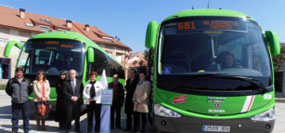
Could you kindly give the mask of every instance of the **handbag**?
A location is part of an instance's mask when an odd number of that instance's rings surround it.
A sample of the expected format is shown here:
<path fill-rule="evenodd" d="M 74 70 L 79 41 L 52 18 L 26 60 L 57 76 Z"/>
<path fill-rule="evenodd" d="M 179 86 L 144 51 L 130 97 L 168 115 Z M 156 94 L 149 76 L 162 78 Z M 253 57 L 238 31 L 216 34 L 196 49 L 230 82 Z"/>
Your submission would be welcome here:
<path fill-rule="evenodd" d="M 46 118 L 50 112 L 50 105 L 45 101 L 41 101 L 40 105 L 38 107 L 38 114 L 42 117 Z"/>

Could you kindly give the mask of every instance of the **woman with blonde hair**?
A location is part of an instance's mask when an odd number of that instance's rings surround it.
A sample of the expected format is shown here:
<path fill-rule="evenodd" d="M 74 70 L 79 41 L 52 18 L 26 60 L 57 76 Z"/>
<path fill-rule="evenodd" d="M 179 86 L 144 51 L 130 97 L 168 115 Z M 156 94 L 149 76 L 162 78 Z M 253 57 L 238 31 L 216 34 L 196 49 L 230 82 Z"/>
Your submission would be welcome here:
<path fill-rule="evenodd" d="M 43 70 L 39 70 L 41 71 L 38 71 L 36 78 L 37 79 L 33 81 L 34 98 L 33 99 L 35 103 L 36 112 L 35 116 L 37 124 L 37 129 L 40 130 L 46 130 L 45 125 L 45 117 L 40 116 L 38 112 L 38 108 L 42 101 L 43 102 L 47 102 L 50 98 L 49 99 L 50 90 L 50 86 L 49 82 L 46 78 L 45 74 Z M 40 120 L 42 120 L 42 126 L 40 126 Z"/>

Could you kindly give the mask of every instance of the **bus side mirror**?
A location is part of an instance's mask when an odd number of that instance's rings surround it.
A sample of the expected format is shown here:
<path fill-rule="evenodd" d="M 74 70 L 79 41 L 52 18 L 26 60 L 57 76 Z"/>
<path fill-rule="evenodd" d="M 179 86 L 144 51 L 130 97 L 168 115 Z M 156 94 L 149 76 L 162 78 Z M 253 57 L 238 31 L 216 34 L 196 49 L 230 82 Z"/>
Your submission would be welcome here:
<path fill-rule="evenodd" d="M 17 48 L 22 49 L 23 45 L 17 42 L 18 41 L 11 40 L 13 41 L 9 41 L 6 46 L 5 48 L 4 55 L 4 56 L 8 58 L 12 49 L 15 44 Z"/>
<path fill-rule="evenodd" d="M 146 47 L 151 49 L 155 48 L 156 40 L 158 32 L 158 23 L 156 21 L 153 21 L 149 22 L 147 29 L 146 36 L 145 45 Z"/>
<path fill-rule="evenodd" d="M 274 55 L 279 55 L 280 53 L 280 43 L 278 37 L 276 33 L 272 31 L 267 31 L 265 32 L 266 38 L 268 41 L 270 46 L 270 50 L 273 56 Z"/>
<path fill-rule="evenodd" d="M 87 51 L 88 56 L 87 54 L 88 59 L 89 64 L 90 63 L 94 63 L 94 49 L 90 47 L 89 47 Z"/>

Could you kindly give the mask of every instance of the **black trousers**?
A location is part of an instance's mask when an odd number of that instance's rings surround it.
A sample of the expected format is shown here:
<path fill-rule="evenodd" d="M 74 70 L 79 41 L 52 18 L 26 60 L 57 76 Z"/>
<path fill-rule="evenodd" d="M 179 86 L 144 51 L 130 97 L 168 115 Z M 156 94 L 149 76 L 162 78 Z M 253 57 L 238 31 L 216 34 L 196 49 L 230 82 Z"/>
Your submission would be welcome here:
<path fill-rule="evenodd" d="M 80 110 L 81 112 L 80 108 L 81 110 L 80 106 L 78 106 L 75 104 L 70 104 L 72 105 L 67 105 L 66 112 L 66 127 L 65 125 L 66 130 L 72 129 L 71 128 L 71 123 L 74 118 L 75 121 L 75 130 L 80 130 Z"/>
<path fill-rule="evenodd" d="M 100 132 L 100 124 L 101 118 L 100 120 L 101 110 L 101 104 L 89 103 L 91 104 L 87 106 L 87 110 L 88 124 L 88 132 L 91 132 L 94 125 L 93 122 L 93 116 L 95 110 L 95 132 Z"/>
<path fill-rule="evenodd" d="M 66 124 L 66 116 L 62 114 L 65 114 L 66 112 L 66 108 L 64 107 L 64 103 L 62 101 L 65 99 L 59 98 L 57 99 L 56 108 L 56 116 L 55 120 L 57 123 L 58 121 L 61 128 L 65 128 Z M 62 97 L 62 94 L 61 96 L 57 95 L 59 96 L 57 97 Z"/>
<path fill-rule="evenodd" d="M 134 115 L 133 117 L 134 113 L 133 112 L 129 112 L 127 113 L 126 114 L 127 118 L 126 119 L 126 129 L 128 129 L 132 130 L 133 128 L 133 122 L 132 124 L 133 119 Z"/>
<path fill-rule="evenodd" d="M 132 102 L 127 104 L 127 101 L 125 104 L 125 111 L 127 118 L 126 125 L 126 129 L 128 129 L 132 130 L 133 128 L 133 122 L 132 124 L 134 116 L 133 109 L 133 103 Z"/>
<path fill-rule="evenodd" d="M 111 106 L 111 128 L 114 128 L 114 116 L 116 112 L 116 117 L 115 121 L 116 125 L 116 128 L 121 128 L 121 124 L 120 126 L 121 120 L 121 107 Z"/>
<path fill-rule="evenodd" d="M 134 132 L 138 132 L 139 130 L 140 118 L 141 116 L 142 122 L 142 132 L 144 132 L 146 127 L 146 119 L 147 113 L 134 112 Z"/>

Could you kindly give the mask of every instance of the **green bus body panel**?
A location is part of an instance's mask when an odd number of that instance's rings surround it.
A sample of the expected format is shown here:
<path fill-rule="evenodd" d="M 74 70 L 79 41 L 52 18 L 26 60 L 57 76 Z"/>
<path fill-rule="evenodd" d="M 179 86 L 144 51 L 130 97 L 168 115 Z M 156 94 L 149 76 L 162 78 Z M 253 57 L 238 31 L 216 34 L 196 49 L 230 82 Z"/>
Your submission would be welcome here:
<path fill-rule="evenodd" d="M 225 119 L 244 118 L 248 118 L 263 112 L 275 106 L 274 72 L 274 70 L 272 69 L 272 73 L 273 91 L 263 94 L 256 95 L 252 106 L 249 112 L 241 113 L 244 104 L 247 96 L 236 96 L 232 97 L 228 96 L 220 105 L 219 109 L 223 109 L 226 111 L 223 113 L 215 113 L 207 111 L 210 109 L 215 109 L 214 102 L 208 102 L 208 97 L 224 97 L 222 96 L 204 96 L 194 95 L 179 93 L 172 92 L 158 88 L 157 87 L 157 70 L 158 66 L 157 62 L 158 54 L 158 38 L 155 47 L 154 62 L 153 86 L 154 90 L 153 95 L 153 104 L 160 104 L 167 108 L 177 112 L 183 115 L 201 118 L 216 119 Z M 197 9 L 193 10 L 188 10 L 182 11 L 170 16 L 163 20 L 162 25 L 163 22 L 178 18 L 189 17 L 210 16 L 214 16 L 247 18 L 255 21 L 254 19 L 245 14 L 238 12 L 229 10 L 209 9 Z M 186 96 L 187 98 L 186 103 L 180 103 L 174 104 L 174 97 L 178 97 L 180 96 Z M 273 68 L 272 57 L 269 45 L 266 46 L 268 50 L 271 63 L 271 68 Z M 272 99 L 265 99 L 263 95 L 270 95 L 271 93 Z M 158 26 L 161 28 L 161 25 Z"/>
<path fill-rule="evenodd" d="M 4 55 L 5 57 L 9 58 L 10 53 L 13 47 L 14 46 L 15 46 L 20 49 L 22 49 L 23 45 L 17 42 L 17 41 L 11 40 L 13 41 L 9 41 L 7 44 L 5 48 Z"/>
<path fill-rule="evenodd" d="M 155 48 L 156 41 L 157 39 L 158 23 L 155 21 L 151 21 L 148 25 L 146 35 L 145 45 L 146 47 L 151 49 Z"/>
<path fill-rule="evenodd" d="M 86 50 L 88 49 L 86 48 L 92 47 L 97 49 L 109 57 L 113 60 L 120 64 L 120 63 L 106 52 L 99 46 L 91 40 L 85 36 L 81 34 L 76 32 L 65 31 L 62 31 L 58 32 L 54 32 L 44 33 L 38 34 L 30 38 L 29 40 L 34 39 L 67 39 L 80 41 L 86 44 L 85 45 Z M 87 68 L 87 56 L 85 56 L 84 63 L 84 69 L 82 77 L 82 80 L 84 86 L 86 84 Z M 49 102 L 50 101 L 54 102 L 57 98 L 56 89 L 55 87 L 51 87 L 50 98 Z M 113 81 L 112 77 L 107 77 L 108 84 L 109 83 Z M 98 73 L 97 79 L 95 80 L 99 81 L 101 78 L 101 73 Z M 125 80 L 123 79 L 119 79 L 119 82 L 125 85 Z M 34 95 L 33 92 L 29 97 L 30 100 L 32 100 Z"/>
<path fill-rule="evenodd" d="M 271 53 L 274 55 L 279 55 L 280 53 L 280 48 L 281 50 L 280 45 L 280 43 L 278 37 L 276 33 L 272 31 L 266 31 L 265 33 L 268 43 L 269 41 Z"/>
<path fill-rule="evenodd" d="M 253 20 L 252 18 L 247 15 L 236 11 L 220 9 L 197 9 L 193 10 L 187 10 L 179 12 L 166 18 L 164 21 L 166 21 L 177 18 L 189 17 L 206 16 L 215 16 L 232 17 L 245 17 L 249 18 Z"/>
<path fill-rule="evenodd" d="M 195 117 L 211 118 L 216 119 L 240 118 L 245 117 L 250 117 L 257 114 L 265 111 L 270 108 L 274 106 L 274 100 L 272 100 L 274 97 L 274 93 L 273 91 L 262 95 L 255 95 L 255 97 L 251 108 L 249 112 L 245 113 L 241 112 L 245 102 L 247 96 L 230 97 L 216 96 L 209 96 L 189 95 L 180 93 L 176 93 L 156 88 L 155 97 L 154 101 L 156 102 L 158 100 L 160 104 L 175 111 L 184 115 Z M 174 98 L 180 96 L 186 96 L 186 102 L 182 103 L 174 103 Z M 209 97 L 214 98 L 224 98 L 224 102 L 207 102 Z M 209 112 L 209 110 L 222 110 L 225 112 L 221 113 L 213 112 Z M 273 97 L 270 99 L 264 99 L 264 95 L 270 95 Z M 215 106 L 216 103 L 218 103 L 220 107 L 216 108 Z"/>

